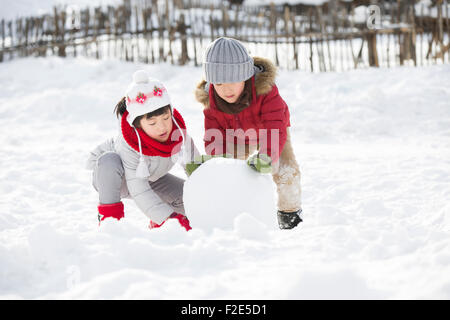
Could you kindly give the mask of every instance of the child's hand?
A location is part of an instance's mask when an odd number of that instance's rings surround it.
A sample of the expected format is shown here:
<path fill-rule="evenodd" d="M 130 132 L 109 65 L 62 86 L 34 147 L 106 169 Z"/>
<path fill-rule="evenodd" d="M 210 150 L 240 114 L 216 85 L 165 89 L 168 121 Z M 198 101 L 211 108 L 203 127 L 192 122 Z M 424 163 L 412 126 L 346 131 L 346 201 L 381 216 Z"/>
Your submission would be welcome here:
<path fill-rule="evenodd" d="M 190 162 L 186 164 L 186 172 L 189 177 L 200 165 L 209 160 L 213 158 L 222 157 L 226 158 L 230 158 L 231 156 L 227 154 L 222 154 L 220 155 L 201 155 L 194 158 L 194 161 Z"/>
<path fill-rule="evenodd" d="M 270 173 L 272 172 L 271 161 L 271 157 L 265 154 L 260 154 L 258 153 L 251 156 L 247 159 L 247 164 L 253 169 L 261 173 Z"/>
<path fill-rule="evenodd" d="M 190 225 L 190 223 L 187 217 L 181 214 L 175 213 L 175 212 L 169 217 L 177 219 L 180 225 L 188 231 L 192 229 Z"/>
<path fill-rule="evenodd" d="M 190 162 L 186 164 L 186 173 L 188 177 L 201 165 L 201 163 L 197 163 L 194 161 L 195 162 Z"/>
<path fill-rule="evenodd" d="M 166 221 L 164 221 L 160 224 L 159 225 L 155 223 L 151 220 L 150 219 L 149 229 L 152 229 L 161 227 L 164 223 Z"/>
<path fill-rule="evenodd" d="M 167 219 L 160 224 L 159 225 L 150 220 L 149 229 L 152 229 L 161 227 L 168 219 L 172 218 L 177 219 L 180 225 L 188 231 L 192 229 L 190 226 L 190 223 L 186 216 L 173 212 Z"/>

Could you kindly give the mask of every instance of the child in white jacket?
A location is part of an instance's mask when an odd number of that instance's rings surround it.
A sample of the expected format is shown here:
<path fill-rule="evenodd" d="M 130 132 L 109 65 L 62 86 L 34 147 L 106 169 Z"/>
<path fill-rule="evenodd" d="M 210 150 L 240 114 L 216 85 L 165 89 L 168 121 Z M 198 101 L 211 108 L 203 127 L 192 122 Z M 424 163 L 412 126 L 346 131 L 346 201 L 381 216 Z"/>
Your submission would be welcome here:
<path fill-rule="evenodd" d="M 179 158 L 186 171 L 186 163 L 191 162 L 199 153 L 192 140 L 187 134 L 185 123 L 179 112 L 171 107 L 169 95 L 162 83 L 155 79 L 151 79 L 145 71 L 141 70 L 134 73 L 132 82 L 126 91 L 126 95 L 117 105 L 115 110 L 118 117 L 120 130 L 116 139 L 111 139 L 105 142 L 92 151 L 88 161 L 87 169 L 93 169 L 93 185 L 99 194 L 98 216 L 99 222 L 108 217 L 113 217 L 119 220 L 124 216 L 124 207 L 121 199 L 130 197 L 135 200 L 136 204 L 150 219 L 149 228 L 160 227 L 168 218 L 176 218 L 187 231 L 191 229 L 189 222 L 185 215 L 183 201 L 183 188 L 184 180 L 168 173 Z"/>

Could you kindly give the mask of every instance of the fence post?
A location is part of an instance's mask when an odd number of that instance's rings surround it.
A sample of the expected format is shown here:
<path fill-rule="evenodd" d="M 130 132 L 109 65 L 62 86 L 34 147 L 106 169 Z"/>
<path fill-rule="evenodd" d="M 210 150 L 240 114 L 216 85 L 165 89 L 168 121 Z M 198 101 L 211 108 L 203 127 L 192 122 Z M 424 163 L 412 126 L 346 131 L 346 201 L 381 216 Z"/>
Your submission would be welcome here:
<path fill-rule="evenodd" d="M 158 12 L 157 14 L 158 18 L 158 22 L 159 42 L 159 61 L 162 62 L 160 61 L 166 62 L 166 59 L 164 45 L 164 15 L 162 12 Z M 158 7 L 158 2 L 157 4 L 157 9 Z"/>
<path fill-rule="evenodd" d="M 223 33 L 225 37 L 227 36 L 228 20 L 228 14 L 227 9 L 222 1 L 222 19 Z"/>
<path fill-rule="evenodd" d="M 405 35 L 401 29 L 400 27 L 398 33 L 398 37 L 399 53 L 400 65 L 403 65 L 404 63 L 405 58 L 404 45 L 405 39 Z M 401 10 L 402 4 L 401 0 L 397 0 L 397 25 L 400 25 L 401 21 Z"/>
<path fill-rule="evenodd" d="M 414 62 L 414 66 L 417 66 L 416 51 L 416 26 L 415 11 L 414 6 L 412 3 L 409 7 L 409 13 L 410 21 L 412 28 L 410 35 L 410 40 L 411 38 L 410 44 L 410 48 L 411 58 L 412 58 Z"/>
<path fill-rule="evenodd" d="M 443 17 L 442 10 L 443 0 L 438 0 L 436 1 L 436 5 L 438 12 L 438 22 L 437 20 L 438 26 L 438 34 L 437 39 L 441 50 L 440 55 L 442 61 L 444 64 L 444 58 L 445 52 L 444 54 L 443 34 Z"/>
<path fill-rule="evenodd" d="M 192 9 L 191 11 L 192 7 L 193 9 L 192 0 L 189 0 L 189 8 L 188 10 L 189 18 L 190 34 L 193 42 L 194 58 L 194 64 L 197 68 L 198 64 L 197 51 L 197 41 L 196 36 L 197 38 L 196 32 L 197 30 L 196 25 L 196 21 L 193 19 L 192 14 Z"/>
<path fill-rule="evenodd" d="M 99 33 L 99 29 L 101 16 L 100 7 L 96 8 L 95 7 L 94 16 L 93 22 L 94 24 L 94 37 L 93 42 L 94 40 L 96 52 L 95 53 L 96 59 L 100 59 L 99 49 L 99 45 L 97 39 L 97 37 Z"/>
<path fill-rule="evenodd" d="M 289 6 L 286 5 L 284 8 L 284 27 L 285 31 L 286 43 L 288 43 L 289 35 L 289 27 L 290 15 L 290 11 Z M 286 55 L 287 63 L 287 67 L 289 70 L 289 63 L 291 60 L 291 59 L 287 53 Z"/>
<path fill-rule="evenodd" d="M 309 21 L 309 39 L 310 57 L 309 56 L 310 63 L 310 68 L 311 72 L 314 72 L 313 59 L 313 50 L 312 31 L 312 18 L 311 7 L 308 11 Z"/>
<path fill-rule="evenodd" d="M 357 67 L 357 63 L 358 63 L 354 53 L 353 47 L 353 43 L 354 25 L 354 6 L 352 3 L 351 10 L 350 29 L 351 29 L 350 34 L 350 40 L 349 38 L 350 44 L 350 48 L 355 70 Z"/>
<path fill-rule="evenodd" d="M 24 18 L 25 24 L 24 36 L 25 40 L 24 45 L 24 55 L 27 56 L 28 56 L 29 52 L 28 47 L 28 36 L 30 25 L 30 18 Z"/>
<path fill-rule="evenodd" d="M 294 55 L 295 65 L 295 69 L 298 70 L 299 68 L 298 55 L 297 40 L 296 42 L 297 31 L 296 24 L 295 15 L 293 12 L 291 15 L 292 26 L 292 30 L 293 36 L 292 34 L 293 43 Z"/>
<path fill-rule="evenodd" d="M 376 31 L 372 31 L 370 30 L 366 35 L 368 47 L 368 52 L 369 66 L 374 67 L 379 67 L 378 57 L 377 50 L 377 42 L 376 35 L 377 35 Z"/>
<path fill-rule="evenodd" d="M 274 40 L 275 50 L 275 65 L 279 67 L 278 48 L 277 27 L 277 17 L 278 15 L 273 2 L 272 1 L 270 5 L 271 9 L 271 26 L 273 29 Z"/>
<path fill-rule="evenodd" d="M 65 34 L 65 23 L 67 15 L 65 10 L 64 9 L 61 13 L 60 20 L 61 20 L 60 33 L 60 45 L 58 49 L 58 55 L 61 57 L 66 57 L 66 53 Z"/>
<path fill-rule="evenodd" d="M 57 49 L 57 53 L 59 57 L 64 57 L 66 56 L 65 51 L 65 46 L 63 42 L 64 41 L 63 30 L 62 31 L 59 25 L 60 20 L 58 11 L 56 5 L 54 8 L 54 26 L 55 28 L 53 38 L 53 48 L 56 44 Z"/>
<path fill-rule="evenodd" d="M 239 17 L 239 13 L 240 11 L 241 5 L 237 4 L 235 8 L 235 18 L 234 25 L 235 23 L 234 34 L 234 38 L 237 38 L 238 34 Z"/>
<path fill-rule="evenodd" d="M 76 32 L 76 22 L 75 24 L 76 19 L 76 15 L 75 10 L 72 10 L 70 19 L 71 23 L 71 27 L 70 32 L 69 41 L 72 42 L 73 48 L 73 56 L 76 57 L 77 55 L 77 48 L 75 42 L 75 36 L 74 36 Z"/>
<path fill-rule="evenodd" d="M 151 60 L 152 64 L 153 64 L 155 63 L 155 59 L 153 47 L 153 24 L 152 19 L 153 11 L 151 6 L 148 10 L 149 10 L 148 17 L 150 23 L 149 27 L 150 29 L 149 36 L 150 34 L 149 39 L 150 44 Z"/>
<path fill-rule="evenodd" d="M 213 16 L 214 8 L 212 4 L 210 6 L 210 14 L 209 18 L 210 24 L 211 42 L 213 42 L 215 38 L 214 31 L 214 21 Z"/>
<path fill-rule="evenodd" d="M 14 43 L 13 34 L 13 25 L 12 21 L 9 21 L 8 24 L 9 33 L 10 43 L 10 47 L 13 47 Z M 10 60 L 13 58 L 14 52 L 13 50 L 8 51 L 10 52 L 9 56 Z"/>
<path fill-rule="evenodd" d="M 140 9 L 142 8 L 138 8 L 138 4 L 134 6 L 135 16 L 135 30 L 136 50 L 136 58 L 132 60 L 137 61 L 139 61 L 140 57 L 140 46 L 139 44 L 141 36 L 142 31 L 138 28 L 140 27 L 139 23 L 139 19 L 141 15 L 139 15 L 139 10 L 143 11 Z M 133 51 L 133 56 L 134 54 L 134 49 Z"/>
<path fill-rule="evenodd" d="M 43 37 L 44 33 L 44 27 L 45 15 L 44 17 L 38 18 L 38 22 L 36 30 L 36 36 L 38 47 L 37 49 L 39 58 L 40 57 L 44 57 L 46 54 L 47 48 L 47 44 Z"/>
<path fill-rule="evenodd" d="M 189 60 L 187 42 L 187 33 L 186 31 L 187 27 L 185 23 L 185 16 L 183 12 L 180 17 L 180 19 L 178 29 L 181 39 L 181 52 L 180 63 L 181 65 L 185 65 Z"/>
<path fill-rule="evenodd" d="M 316 43 L 316 47 L 318 52 L 319 63 L 319 67 L 320 71 L 326 71 L 325 59 L 323 51 L 323 42 L 324 36 L 322 26 L 321 8 L 316 6 L 315 11 L 315 18 L 317 19 L 316 23 L 319 25 L 320 29 L 320 45 L 319 47 L 319 42 Z"/>
<path fill-rule="evenodd" d="M 143 7 L 141 11 L 143 24 L 143 39 L 145 46 L 145 50 L 144 63 L 148 64 L 148 55 L 149 57 L 148 48 L 149 44 L 148 43 L 148 22 L 147 17 L 148 11 L 147 7 Z"/>
<path fill-rule="evenodd" d="M 447 35 L 447 51 L 446 49 L 447 57 L 447 62 L 450 62 L 450 56 L 448 53 L 448 52 L 450 48 L 450 31 L 449 14 L 448 5 L 447 0 L 444 0 L 444 5 L 446 9 L 446 17 Z"/>
<path fill-rule="evenodd" d="M 18 18 L 16 21 L 16 34 L 18 42 L 18 48 L 19 56 L 22 57 L 23 57 L 22 39 L 23 32 L 22 31 L 22 18 Z"/>
<path fill-rule="evenodd" d="M 84 22 L 84 50 L 85 56 L 88 56 L 88 45 L 87 40 L 89 33 L 90 14 L 90 12 L 89 8 L 86 8 L 83 12 L 84 19 L 82 19 L 82 22 Z"/>

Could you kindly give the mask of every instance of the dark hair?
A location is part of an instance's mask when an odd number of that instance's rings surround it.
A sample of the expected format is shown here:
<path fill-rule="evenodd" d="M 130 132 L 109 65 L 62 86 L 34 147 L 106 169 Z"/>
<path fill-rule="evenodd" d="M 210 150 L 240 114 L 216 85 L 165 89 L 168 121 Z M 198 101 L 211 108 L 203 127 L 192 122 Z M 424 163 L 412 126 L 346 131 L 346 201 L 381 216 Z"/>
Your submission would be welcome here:
<path fill-rule="evenodd" d="M 172 110 L 170 104 L 167 105 L 162 107 L 156 110 L 146 114 L 136 117 L 134 121 L 133 122 L 133 126 L 137 128 L 140 128 L 140 120 L 144 117 L 147 119 L 152 118 L 150 117 L 162 115 Z M 115 113 L 117 117 L 122 116 L 126 110 L 126 99 L 124 96 L 117 104 L 115 107 L 114 112 Z"/>

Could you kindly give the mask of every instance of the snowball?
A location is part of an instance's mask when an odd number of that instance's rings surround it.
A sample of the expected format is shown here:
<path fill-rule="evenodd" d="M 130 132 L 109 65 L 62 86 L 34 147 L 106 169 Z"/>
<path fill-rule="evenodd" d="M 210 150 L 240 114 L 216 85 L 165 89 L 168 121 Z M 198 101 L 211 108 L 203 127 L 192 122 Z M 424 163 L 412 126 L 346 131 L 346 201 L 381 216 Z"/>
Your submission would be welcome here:
<path fill-rule="evenodd" d="M 149 81 L 149 76 L 147 72 L 143 70 L 137 70 L 133 75 L 133 81 L 136 83 L 148 83 Z"/>
<path fill-rule="evenodd" d="M 245 212 L 266 226 L 272 229 L 276 226 L 276 218 L 275 187 L 271 174 L 261 174 L 251 169 L 243 160 L 220 158 L 213 158 L 196 169 L 184 185 L 184 203 L 186 214 L 190 221 L 192 228 L 199 228 L 208 233 L 215 228 L 226 230 L 232 230 L 234 225 L 241 225 L 241 223 L 234 224 L 234 219 Z M 255 224 L 254 228 L 261 229 L 260 225 Z M 246 219 L 250 224 L 252 219 Z"/>

